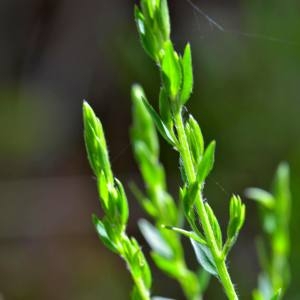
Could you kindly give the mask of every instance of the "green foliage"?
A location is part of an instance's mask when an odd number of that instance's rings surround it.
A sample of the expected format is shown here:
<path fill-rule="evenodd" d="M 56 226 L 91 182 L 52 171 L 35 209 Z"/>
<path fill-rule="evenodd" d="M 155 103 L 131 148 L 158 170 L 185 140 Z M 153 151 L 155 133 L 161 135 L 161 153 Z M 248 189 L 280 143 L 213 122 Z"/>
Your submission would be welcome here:
<path fill-rule="evenodd" d="M 164 54 L 162 60 L 162 69 L 161 67 L 163 81 L 168 95 L 170 95 L 171 101 L 175 100 L 181 88 L 182 76 L 180 61 L 178 55 L 174 49 L 171 41 L 167 41 L 164 46 Z"/>
<path fill-rule="evenodd" d="M 192 64 L 191 49 L 189 44 L 188 43 L 185 49 L 184 54 L 181 60 L 182 74 L 183 79 L 182 82 L 182 87 L 180 96 L 180 100 L 182 104 L 186 104 L 184 103 L 189 99 L 193 89 L 193 75 Z"/>
<path fill-rule="evenodd" d="M 234 244 L 243 225 L 245 220 L 245 206 L 242 202 L 239 196 L 234 195 L 230 200 L 229 222 L 228 226 L 227 227 L 227 238 L 223 251 L 225 256 L 227 255 Z"/>
<path fill-rule="evenodd" d="M 210 172 L 213 168 L 214 162 L 215 146 L 215 142 L 213 140 L 206 149 L 203 156 L 199 162 L 198 166 L 196 166 L 197 174 L 197 182 L 201 184 L 206 178 L 209 174 Z"/>
<path fill-rule="evenodd" d="M 164 139 L 172 145 L 175 145 L 175 138 L 174 133 L 169 130 L 167 126 L 155 110 L 150 104 L 147 100 L 145 95 L 141 87 L 137 85 L 134 85 L 132 89 L 132 97 L 136 99 L 136 101 L 144 102 L 143 103 L 148 112 L 151 116 L 159 132 L 164 138 Z"/>
<path fill-rule="evenodd" d="M 140 136 L 137 135 L 139 122 L 139 115 L 134 113 L 134 126 L 133 143 L 137 160 L 145 182 L 147 194 L 146 199 L 147 204 L 151 203 L 156 213 L 151 215 L 156 223 L 156 227 L 162 224 L 175 233 L 180 233 L 191 238 L 193 247 L 199 262 L 208 272 L 217 276 L 224 288 L 226 294 L 229 299 L 238 299 L 227 269 L 226 262 L 228 252 L 235 242 L 245 219 L 245 207 L 241 202 L 240 198 L 234 196 L 231 201 L 227 241 L 223 244 L 221 228 L 211 206 L 203 201 L 203 192 L 204 182 L 214 166 L 215 144 L 214 140 L 205 148 L 203 138 L 200 127 L 191 114 L 185 123 L 182 116 L 183 106 L 188 101 L 193 89 L 193 76 L 191 50 L 189 43 L 185 48 L 183 56 L 177 53 L 168 35 L 161 35 L 156 26 L 158 20 L 154 12 L 159 6 L 159 1 L 141 1 L 141 8 L 136 7 L 136 22 L 143 46 L 146 51 L 155 61 L 158 66 L 162 80 L 159 101 L 159 113 L 150 105 L 140 87 L 136 93 L 136 87 L 133 88 L 133 98 L 136 105 L 144 105 L 146 111 L 150 114 L 157 129 L 162 136 L 179 154 L 180 169 L 183 181 L 183 185 L 180 191 L 180 199 L 183 203 L 183 212 L 192 230 L 192 234 L 179 226 L 164 218 L 169 214 L 160 203 L 164 203 L 165 185 L 161 178 L 161 186 L 158 179 L 154 182 L 148 174 L 155 173 L 155 169 L 161 169 L 157 153 L 152 153 L 152 159 L 150 148 L 145 146 L 148 137 L 143 137 L 143 133 L 140 128 Z M 141 143 L 144 143 L 144 155 L 141 154 Z M 157 35 L 156 40 L 151 36 L 155 31 Z M 164 15 L 168 24 L 170 19 Z M 152 164 L 147 164 L 147 160 L 151 160 Z M 139 26 L 142 19 L 143 27 Z M 162 236 L 164 231 L 160 231 Z M 142 167 L 146 164 L 147 168 Z"/>
<path fill-rule="evenodd" d="M 133 125 L 131 129 L 132 142 L 135 156 L 146 187 L 146 196 L 141 191 L 137 191 L 137 187 L 133 185 L 133 192 L 139 198 L 143 208 L 153 219 L 155 226 L 145 220 L 139 220 L 139 226 L 144 237 L 152 249 L 151 255 L 155 263 L 160 269 L 171 277 L 178 281 L 188 299 L 200 299 L 202 288 L 196 274 L 188 269 L 185 262 L 183 248 L 180 241 L 179 234 L 171 230 L 164 229 L 162 225 L 165 224 L 176 226 L 180 225 L 181 216 L 181 212 L 173 199 L 167 191 L 165 175 L 164 169 L 159 160 L 158 139 L 154 123 L 161 134 L 160 124 L 156 120 L 160 117 L 155 115 L 145 101 L 144 93 L 140 87 L 136 85 L 132 87 L 133 115 Z M 166 138 L 163 132 L 162 136 Z M 188 280 L 189 284 L 185 284 Z"/>
<path fill-rule="evenodd" d="M 156 62 L 160 62 L 161 53 L 163 52 L 164 48 L 164 44 L 169 40 L 170 36 L 170 26 L 169 13 L 168 9 L 167 0 L 141 0 L 141 8 L 135 7 L 135 18 L 137 26 L 138 31 L 142 45 L 148 55 Z"/>
<path fill-rule="evenodd" d="M 192 58 L 190 44 L 185 47 L 183 55 L 176 51 L 170 37 L 170 23 L 167 0 L 141 0 L 139 6 L 135 6 L 135 20 L 143 48 L 158 67 L 161 79 L 158 103 L 158 111 L 150 104 L 141 86 L 136 84 L 132 86 L 133 120 L 131 136 L 134 153 L 139 169 L 145 184 L 145 191 L 141 191 L 135 184 L 131 183 L 132 191 L 153 223 L 144 219 L 139 221 L 140 230 L 151 249 L 151 257 L 158 268 L 179 283 L 187 299 L 192 300 L 201 299 L 211 275 L 217 278 L 229 300 L 237 300 L 238 297 L 227 268 L 227 259 L 230 251 L 236 242 L 245 220 L 245 206 L 239 196 L 232 195 L 229 205 L 229 219 L 225 236 L 222 232 L 218 218 L 209 202 L 204 197 L 204 188 L 206 180 L 214 167 L 216 142 L 212 141 L 206 147 L 199 123 L 190 114 L 185 121 L 183 117 L 184 106 L 190 98 L 193 90 L 193 77 Z M 127 236 L 126 231 L 129 214 L 128 202 L 122 183 L 113 176 L 102 126 L 90 106 L 85 101 L 83 107 L 84 135 L 88 158 L 92 169 L 96 177 L 100 201 L 104 214 L 101 220 L 93 215 L 93 223 L 100 239 L 105 246 L 125 260 L 134 282 L 134 286 L 131 297 L 136 300 L 149 300 L 152 282 L 151 271 L 138 243 L 135 239 Z M 255 300 L 272 300 L 281 299 L 289 283 L 289 269 L 288 265 L 289 239 L 288 231 L 290 210 L 289 171 L 287 164 L 281 164 L 275 176 L 272 194 L 257 188 L 248 189 L 246 193 L 260 204 L 263 226 L 266 237 L 265 242 L 258 243 L 262 272 L 259 278 L 259 288 L 252 293 Z M 182 184 L 179 190 L 179 199 L 178 204 L 167 190 L 166 175 L 159 158 L 159 144 L 157 132 L 178 152 Z M 181 241 L 181 236 L 189 239 L 199 265 L 198 269 L 194 271 L 187 266 Z M 151 299 L 166 299 L 158 296 Z M 184 228 L 185 220 L 189 228 Z"/>
<path fill-rule="evenodd" d="M 207 272 L 217 277 L 218 277 L 218 271 L 217 271 L 215 263 L 210 250 L 205 244 L 202 244 L 197 242 L 193 239 L 191 239 L 191 242 L 193 247 L 198 261 Z"/>
<path fill-rule="evenodd" d="M 106 247 L 123 258 L 126 262 L 135 284 L 132 294 L 132 299 L 142 300 L 146 300 L 150 299 L 151 273 L 147 262 L 136 240 L 128 237 L 125 231 L 127 224 L 129 212 L 127 198 L 122 184 L 118 179 L 113 177 L 103 130 L 100 122 L 87 102 L 83 102 L 84 135 L 86 147 L 90 164 L 93 171 L 97 179 L 100 202 L 104 212 L 104 216 L 102 220 L 93 215 L 93 223 L 100 239 Z"/>
<path fill-rule="evenodd" d="M 261 215 L 262 225 L 265 236 L 264 240 L 260 239 L 258 243 L 258 250 L 262 271 L 259 277 L 258 285 L 258 289 L 254 291 L 253 296 L 254 300 L 265 299 L 281 299 L 288 287 L 290 274 L 288 261 L 290 244 L 289 233 L 289 228 L 291 205 L 291 200 L 289 182 L 289 166 L 285 163 L 281 163 L 276 172 L 272 187 L 272 193 L 256 188 L 250 188 L 246 190 L 246 195 L 250 198 L 258 202 Z"/>

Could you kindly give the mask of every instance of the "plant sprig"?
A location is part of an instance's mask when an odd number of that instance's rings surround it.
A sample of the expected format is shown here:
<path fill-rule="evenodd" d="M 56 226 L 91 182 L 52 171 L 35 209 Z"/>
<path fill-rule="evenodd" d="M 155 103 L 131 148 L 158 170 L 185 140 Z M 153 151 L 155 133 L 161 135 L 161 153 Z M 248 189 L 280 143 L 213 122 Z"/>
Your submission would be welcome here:
<path fill-rule="evenodd" d="M 265 239 L 259 238 L 257 244 L 260 262 L 262 271 L 259 277 L 258 287 L 253 294 L 253 299 L 258 300 L 281 299 L 285 293 L 289 283 L 290 274 L 288 261 L 290 244 L 289 233 L 289 227 L 291 207 L 291 197 L 289 183 L 289 167 L 287 163 L 281 163 L 277 169 L 272 186 L 271 193 L 259 188 L 250 188 L 246 190 L 247 197 L 256 201 L 259 205 L 259 208 Z"/>
<path fill-rule="evenodd" d="M 161 86 L 159 98 L 159 114 L 150 104 L 142 93 L 138 96 L 151 116 L 158 130 L 164 139 L 179 153 L 182 177 L 184 182 L 181 192 L 185 216 L 197 239 L 191 239 L 197 258 L 206 271 L 217 277 L 223 286 L 228 299 L 238 299 L 237 295 L 226 266 L 226 260 L 230 249 L 234 244 L 245 219 L 245 207 L 238 196 L 233 196 L 230 201 L 230 217 L 227 229 L 227 237 L 224 245 L 220 226 L 218 220 L 209 204 L 203 201 L 203 192 L 204 182 L 212 169 L 214 164 L 215 142 L 213 141 L 205 148 L 200 128 L 196 120 L 190 115 L 187 121 L 183 120 L 182 113 L 185 105 L 189 99 L 193 89 L 193 80 L 192 61 L 190 45 L 186 45 L 183 55 L 177 53 L 170 38 L 170 23 L 166 0 L 141 0 L 140 7 L 135 6 L 135 17 L 141 42 L 146 52 L 155 62 L 159 68 L 161 76 Z"/>
<path fill-rule="evenodd" d="M 104 216 L 101 220 L 93 214 L 92 220 L 99 237 L 105 246 L 113 252 L 117 254 L 124 259 L 131 274 L 135 285 L 132 294 L 132 299 L 137 300 L 149 300 L 151 284 L 152 280 L 151 271 L 138 243 L 134 238 L 130 237 L 126 234 L 126 228 L 129 214 L 127 198 L 122 184 L 118 179 L 114 177 L 112 172 L 102 125 L 87 102 L 83 102 L 84 135 L 87 152 L 90 165 L 97 179 L 97 184 L 100 202 L 102 208 L 104 212 Z"/>
<path fill-rule="evenodd" d="M 145 220 L 139 220 L 139 226 L 142 233 L 150 246 L 152 250 L 151 255 L 156 265 L 165 273 L 179 282 L 187 299 L 194 300 L 198 300 L 202 299 L 202 294 L 208 282 L 209 276 L 207 272 L 200 270 L 196 273 L 188 269 L 184 256 L 184 250 L 180 240 L 180 234 L 172 230 L 166 230 L 163 224 L 168 224 L 174 228 L 182 225 L 182 208 L 177 206 L 171 195 L 167 192 L 165 171 L 159 160 L 159 145 L 157 133 L 151 116 L 141 100 L 146 98 L 142 89 L 139 85 L 134 85 L 132 89 L 133 113 L 133 125 L 131 129 L 131 136 L 135 157 L 146 187 L 146 196 L 133 184 L 131 188 L 144 209 L 154 221 L 155 225 Z"/>

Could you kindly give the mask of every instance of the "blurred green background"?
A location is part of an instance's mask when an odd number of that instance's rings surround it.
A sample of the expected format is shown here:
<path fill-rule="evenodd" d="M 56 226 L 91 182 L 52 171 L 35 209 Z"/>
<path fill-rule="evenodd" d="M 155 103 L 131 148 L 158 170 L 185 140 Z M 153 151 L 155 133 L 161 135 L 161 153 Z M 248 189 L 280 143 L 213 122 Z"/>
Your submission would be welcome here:
<path fill-rule="evenodd" d="M 129 299 L 131 281 L 123 262 L 100 244 L 92 227 L 90 217 L 93 211 L 101 215 L 97 200 L 96 186 L 87 162 L 83 143 L 81 109 L 82 99 L 87 98 L 104 123 L 114 172 L 125 184 L 132 180 L 140 181 L 129 144 L 130 108 L 130 87 L 133 82 L 141 83 L 155 106 L 159 84 L 158 72 L 140 47 L 133 19 L 133 1 L 117 0 L 113 1 L 95 0 L 82 1 L 60 0 L 0 0 L 0 244 L 0 299 L 17 300 L 50 300 Z M 191 41 L 194 61 L 195 92 L 187 107 L 200 122 L 207 142 L 215 138 L 217 142 L 217 154 L 215 168 L 206 185 L 206 195 L 224 225 L 227 220 L 227 204 L 231 193 L 242 193 L 247 186 L 269 188 L 275 169 L 281 160 L 287 160 L 291 165 L 293 204 L 291 231 L 291 269 L 293 279 L 286 299 L 299 299 L 300 245 L 298 233 L 300 213 L 300 97 L 300 2 L 295 0 L 281 1 L 238 0 L 224 1 L 194 0 L 196 4 L 210 17 L 223 26 L 223 31 L 215 27 L 184 0 L 170 1 L 174 40 L 177 50 L 182 50 L 186 41 Z M 254 241 L 260 227 L 255 204 L 245 199 L 247 206 L 247 220 L 241 236 L 230 257 L 229 266 L 241 299 L 250 299 L 250 291 L 254 288 L 259 270 Z M 176 196 L 179 179 L 176 154 L 163 143 L 162 158 L 168 171 L 170 188 Z M 176 283 L 163 277 L 155 268 L 154 293 L 183 300 Z M 136 220 L 143 215 L 128 189 L 131 211 L 130 234 L 137 236 L 147 253 L 148 249 L 137 229 Z M 205 299 L 224 299 L 221 288 L 213 279 Z M 196 263 L 187 244 L 190 264 Z"/>

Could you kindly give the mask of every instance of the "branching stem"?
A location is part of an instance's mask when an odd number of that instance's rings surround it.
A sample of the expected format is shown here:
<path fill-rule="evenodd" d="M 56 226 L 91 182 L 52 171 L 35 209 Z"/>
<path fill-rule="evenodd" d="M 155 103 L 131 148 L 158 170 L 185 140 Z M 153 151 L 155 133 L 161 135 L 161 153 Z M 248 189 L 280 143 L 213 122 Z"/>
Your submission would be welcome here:
<path fill-rule="evenodd" d="M 195 203 L 200 217 L 203 228 L 204 234 L 206 238 L 207 242 L 212 254 L 218 272 L 219 278 L 223 286 L 228 299 L 233 300 L 238 300 L 238 297 L 236 293 L 232 282 L 226 266 L 225 260 L 222 254 L 222 252 L 217 245 L 216 239 L 205 209 L 204 204 L 202 200 L 202 196 L 200 190 L 197 195 Z M 182 158 L 188 182 L 191 183 L 195 182 L 196 178 L 196 172 L 192 160 L 192 156 L 190 151 L 182 117 L 182 113 L 180 110 L 174 117 L 175 126 L 177 130 L 179 143 L 179 151 Z"/>

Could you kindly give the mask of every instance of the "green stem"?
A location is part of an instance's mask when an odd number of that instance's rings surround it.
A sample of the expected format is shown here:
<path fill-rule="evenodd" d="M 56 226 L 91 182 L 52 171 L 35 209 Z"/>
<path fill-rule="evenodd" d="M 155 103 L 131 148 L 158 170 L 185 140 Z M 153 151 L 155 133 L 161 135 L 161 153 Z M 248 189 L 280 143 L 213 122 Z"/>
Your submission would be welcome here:
<path fill-rule="evenodd" d="M 199 282 L 195 274 L 188 269 L 184 258 L 183 251 L 179 235 L 171 231 L 167 231 L 167 240 L 170 244 L 170 246 L 176 248 L 176 262 L 174 262 L 174 266 L 178 266 L 178 271 L 174 275 L 174 279 L 179 283 L 184 294 L 187 300 L 202 300 L 201 290 L 199 284 Z M 159 216 L 155 227 L 160 228 L 162 224 L 169 224 L 168 214 L 166 212 L 167 207 L 163 201 L 161 196 L 165 190 L 160 186 L 155 188 L 153 200 L 156 206 L 159 211 Z"/>
<path fill-rule="evenodd" d="M 196 278 L 195 274 L 186 269 L 186 270 L 182 272 L 184 274 L 180 274 L 183 276 L 179 276 L 178 281 L 179 281 L 186 299 L 191 300 L 203 300 L 200 289 L 199 284 L 198 278 Z M 191 289 L 191 284 L 192 286 L 191 279 L 192 277 L 193 279 L 193 284 L 196 284 L 197 286 L 197 290 Z"/>
<path fill-rule="evenodd" d="M 137 288 L 141 297 L 141 300 L 150 300 L 150 293 L 149 291 L 145 286 L 143 279 L 139 277 L 138 279 L 137 277 L 134 281 Z"/>
<path fill-rule="evenodd" d="M 138 291 L 141 298 L 139 299 L 144 300 L 148 300 L 152 299 L 150 297 L 150 293 L 148 289 L 146 287 L 142 278 L 140 277 L 138 278 L 134 278 L 134 281 Z"/>
<path fill-rule="evenodd" d="M 195 202 L 201 221 L 203 229 L 207 242 L 212 254 L 218 272 L 219 278 L 223 286 L 228 299 L 233 300 L 238 300 L 238 297 L 236 293 L 225 263 L 225 258 L 223 257 L 221 249 L 218 247 L 214 233 L 206 212 L 204 204 L 202 197 L 201 192 L 199 191 Z M 194 166 L 192 161 L 192 157 L 189 146 L 184 127 L 181 111 L 174 115 L 174 120 L 178 135 L 179 145 L 179 151 L 182 158 L 187 178 L 189 183 L 195 182 L 196 178 L 196 174 Z"/>

